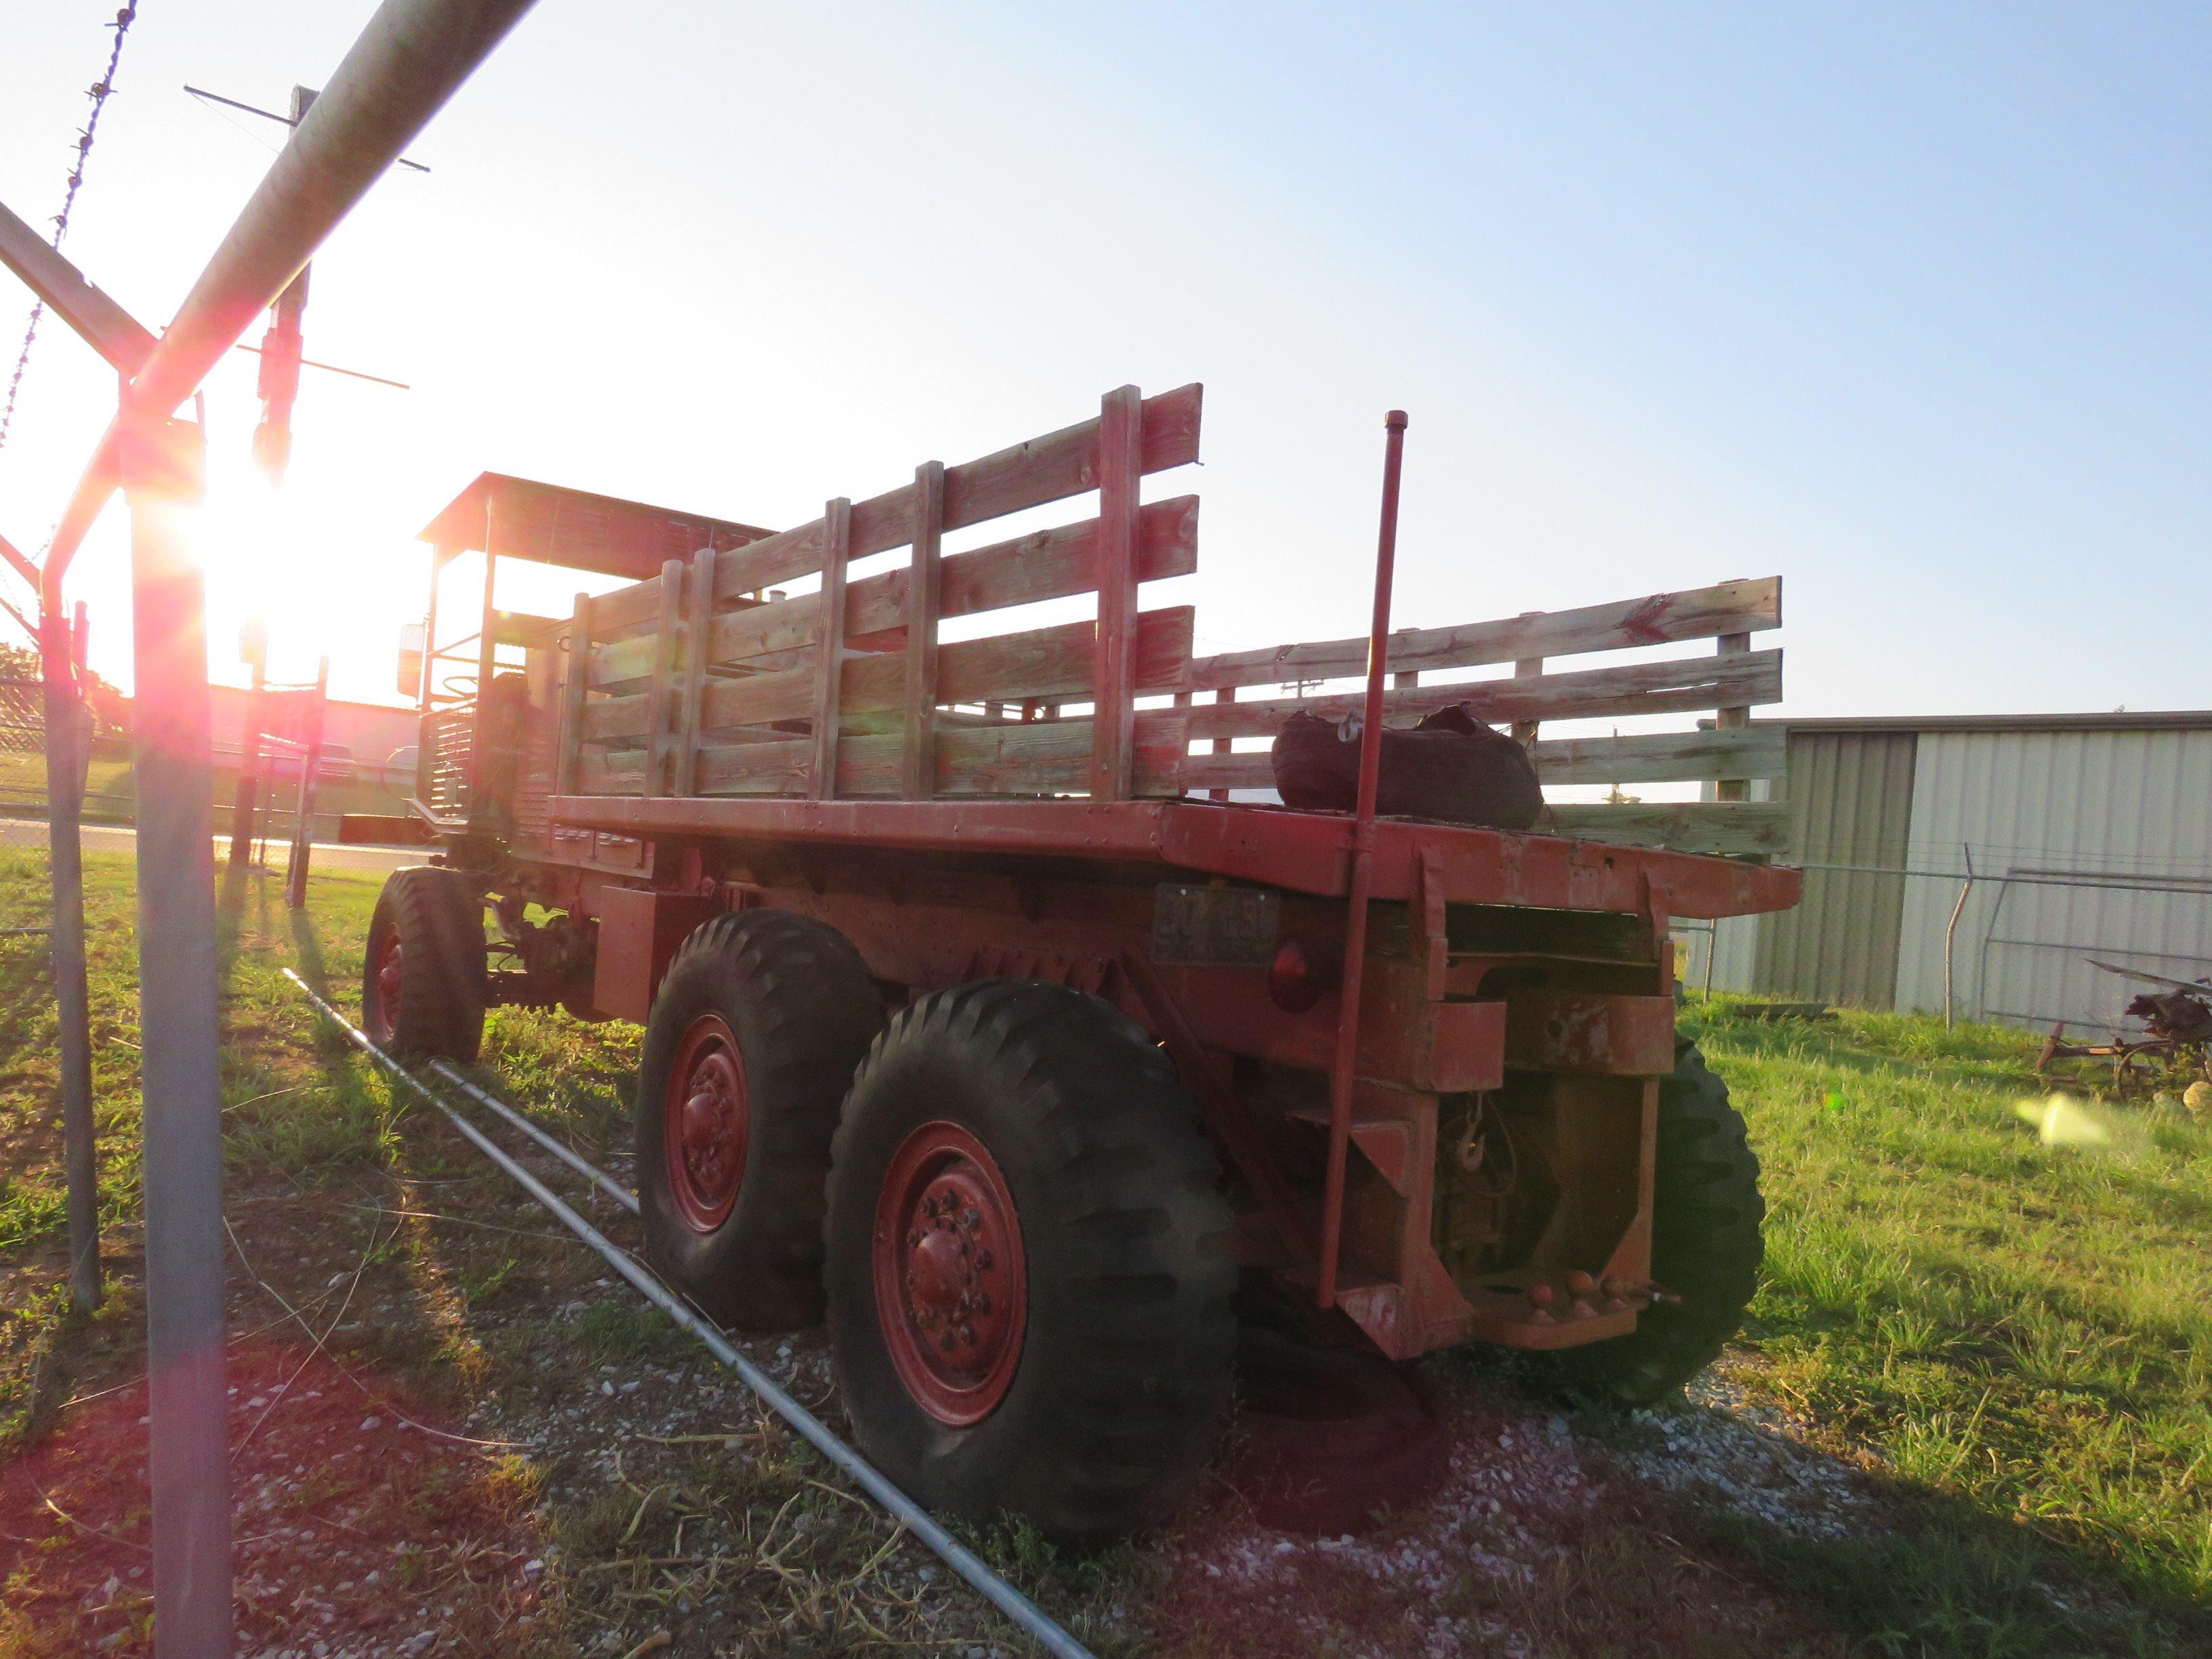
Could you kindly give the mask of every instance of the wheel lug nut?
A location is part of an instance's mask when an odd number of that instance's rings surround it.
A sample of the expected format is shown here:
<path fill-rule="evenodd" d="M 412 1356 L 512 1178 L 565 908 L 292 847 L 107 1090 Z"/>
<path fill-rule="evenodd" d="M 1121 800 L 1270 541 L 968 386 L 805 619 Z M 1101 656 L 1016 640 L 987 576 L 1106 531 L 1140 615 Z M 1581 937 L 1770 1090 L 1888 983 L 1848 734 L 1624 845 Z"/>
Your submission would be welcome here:
<path fill-rule="evenodd" d="M 963 1226 L 973 1230 L 979 1223 L 981 1218 L 978 1212 L 972 1208 L 968 1208 L 963 1212 L 960 1218 Z"/>
<path fill-rule="evenodd" d="M 975 1312 L 980 1315 L 988 1316 L 992 1310 L 992 1297 L 987 1291 L 979 1291 L 974 1297 Z"/>
<path fill-rule="evenodd" d="M 972 1327 L 963 1323 L 959 1328 L 959 1339 L 962 1344 L 973 1346 L 975 1342 L 975 1338 Z"/>

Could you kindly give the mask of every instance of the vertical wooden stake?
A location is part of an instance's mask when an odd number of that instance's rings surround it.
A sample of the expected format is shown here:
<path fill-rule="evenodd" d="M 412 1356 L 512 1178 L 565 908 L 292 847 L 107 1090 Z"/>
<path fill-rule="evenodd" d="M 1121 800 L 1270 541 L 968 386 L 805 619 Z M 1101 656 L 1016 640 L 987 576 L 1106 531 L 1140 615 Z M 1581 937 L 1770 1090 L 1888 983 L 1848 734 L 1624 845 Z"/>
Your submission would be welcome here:
<path fill-rule="evenodd" d="M 1141 472 L 1141 396 L 1137 387 L 1126 385 L 1102 398 L 1099 444 L 1099 506 L 1097 547 L 1097 614 L 1094 665 L 1091 793 L 1092 799 L 1124 799 L 1131 794 L 1133 772 L 1135 636 L 1138 606 L 1138 513 Z"/>
<path fill-rule="evenodd" d="M 823 515 L 823 560 L 817 608 L 810 797 L 818 799 L 834 799 L 840 730 L 847 571 L 850 546 L 850 501 L 842 497 L 827 501 Z"/>
<path fill-rule="evenodd" d="M 647 797 L 671 793 L 669 774 L 676 757 L 677 747 L 668 729 L 671 697 L 672 684 L 678 665 L 678 653 L 685 611 L 683 588 L 685 567 L 682 560 L 668 559 L 661 567 L 659 601 L 647 709 L 647 744 L 644 793 Z"/>
<path fill-rule="evenodd" d="M 557 771 L 557 793 L 573 795 L 580 793 L 583 725 L 588 692 L 592 648 L 591 629 L 592 595 L 580 592 L 575 595 L 568 641 Z"/>
<path fill-rule="evenodd" d="M 1212 740 L 1211 751 L 1218 756 L 1233 752 L 1233 740 L 1228 738 L 1218 737 Z M 1217 690 L 1213 694 L 1213 701 L 1217 705 L 1236 701 L 1235 688 L 1224 687 Z M 1218 802 L 1227 802 L 1231 797 L 1231 792 L 1225 787 L 1218 787 L 1209 792 L 1211 799 Z"/>
<path fill-rule="evenodd" d="M 704 685 L 713 650 L 716 550 L 711 544 L 696 552 L 691 567 L 688 630 L 677 744 L 676 775 L 671 793 L 687 798 L 696 793 L 697 748 Z"/>
<path fill-rule="evenodd" d="M 1747 706 L 1719 708 L 1717 714 L 1717 729 L 1725 731 L 1743 729 L 1748 725 L 1750 711 Z M 1740 779 L 1721 779 L 1717 782 L 1715 799 L 1719 801 L 1744 801 L 1748 799 L 1748 782 Z M 1717 654 L 1723 656 L 1749 653 L 1752 639 L 1748 633 L 1720 635 L 1717 641 Z"/>
<path fill-rule="evenodd" d="M 901 793 L 905 799 L 928 799 L 935 791 L 935 722 L 938 670 L 938 623 L 941 599 L 941 544 L 944 514 L 945 471 L 942 462 L 932 461 L 917 469 L 915 488 L 915 533 L 908 586 L 908 651 Z"/>
<path fill-rule="evenodd" d="M 1540 722 L 1534 720 L 1512 721 L 1510 734 L 1525 747 L 1532 748 L 1538 739 Z M 1543 673 L 1545 660 L 1541 656 L 1516 659 L 1514 665 L 1514 678 L 1537 678 Z M 1523 617 L 1540 616 L 1541 611 L 1521 612 Z"/>

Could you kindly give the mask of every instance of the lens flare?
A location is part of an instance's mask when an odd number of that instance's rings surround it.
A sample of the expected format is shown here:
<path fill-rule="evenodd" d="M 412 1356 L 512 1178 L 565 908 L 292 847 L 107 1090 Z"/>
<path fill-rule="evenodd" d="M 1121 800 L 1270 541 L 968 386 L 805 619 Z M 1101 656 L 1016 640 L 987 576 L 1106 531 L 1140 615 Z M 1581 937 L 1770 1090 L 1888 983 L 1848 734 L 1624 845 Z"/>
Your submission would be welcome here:
<path fill-rule="evenodd" d="M 2086 1148 L 2107 1146 L 2114 1140 L 2114 1131 L 2105 1115 L 2083 1103 L 2057 1092 L 2042 1101 L 2023 1100 L 2015 1104 L 2016 1115 L 2037 1128 L 2039 1139 L 2046 1146 Z"/>

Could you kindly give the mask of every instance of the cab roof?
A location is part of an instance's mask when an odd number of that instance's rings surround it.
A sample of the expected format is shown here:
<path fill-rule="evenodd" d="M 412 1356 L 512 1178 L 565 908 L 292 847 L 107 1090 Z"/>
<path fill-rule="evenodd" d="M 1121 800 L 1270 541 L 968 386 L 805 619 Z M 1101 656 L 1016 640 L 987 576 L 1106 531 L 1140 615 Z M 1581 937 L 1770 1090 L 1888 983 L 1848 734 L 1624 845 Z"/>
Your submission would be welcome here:
<path fill-rule="evenodd" d="M 701 548 L 731 549 L 772 534 L 763 528 L 489 471 L 481 474 L 420 532 L 417 538 L 432 544 L 439 566 L 466 551 L 489 551 L 498 558 L 512 558 L 639 580 L 658 576 L 666 559 L 687 559 Z"/>

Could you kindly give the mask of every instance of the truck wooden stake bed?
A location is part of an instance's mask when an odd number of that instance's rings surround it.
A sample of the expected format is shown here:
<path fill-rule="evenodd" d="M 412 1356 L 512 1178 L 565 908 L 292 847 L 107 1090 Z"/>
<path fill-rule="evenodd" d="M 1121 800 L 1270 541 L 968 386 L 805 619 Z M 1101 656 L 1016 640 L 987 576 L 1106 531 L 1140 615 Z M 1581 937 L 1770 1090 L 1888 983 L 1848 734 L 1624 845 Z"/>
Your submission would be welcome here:
<path fill-rule="evenodd" d="M 1780 652 L 1749 647 L 1781 621 L 1778 580 L 1749 580 L 1490 623 L 1390 633 L 1374 664 L 1373 704 L 1393 724 L 1461 700 L 1527 744 L 1547 785 L 1715 782 L 1711 801 L 1554 803 L 1536 834 L 1250 804 L 1271 781 L 1264 740 L 1293 712 L 1349 713 L 1376 640 L 1348 639 L 1194 659 L 1191 610 L 1139 607 L 1141 587 L 1196 568 L 1198 500 L 1143 497 L 1142 480 L 1197 459 L 1201 401 L 1199 387 L 1106 394 L 1098 417 L 957 466 L 924 464 L 908 483 L 779 532 L 485 474 L 429 525 L 434 570 L 483 555 L 477 633 L 440 645 L 434 573 L 414 831 L 438 856 L 392 878 L 371 926 L 362 1000 L 371 1034 L 404 1051 L 474 1059 L 488 1004 L 531 1004 L 645 1022 L 636 1162 L 648 1253 L 669 1279 L 719 1319 L 762 1329 L 828 1321 L 846 1407 L 866 1451 L 933 1508 L 1021 1513 L 1065 1540 L 1110 1538 L 1152 1513 L 1202 1465 L 1225 1407 L 1239 1306 L 1271 1294 L 1321 1305 L 1394 1360 L 1474 1340 L 1545 1353 L 1565 1382 L 1632 1401 L 1677 1389 L 1735 1330 L 1760 1257 L 1757 1166 L 1723 1086 L 1675 1035 L 1673 923 L 1786 908 L 1800 878 L 1778 866 L 1787 808 L 1747 795 L 1783 768 L 1778 733 L 1743 716 L 1780 696 Z M 494 572 L 517 558 L 631 580 L 548 618 L 496 608 Z M 957 532 L 1095 491 L 1093 517 L 954 549 Z M 1541 724 L 1707 711 L 1698 730 L 1543 738 Z M 1091 594 L 1096 617 L 989 634 L 965 618 Z M 1356 1011 L 1341 998 L 1354 878 L 1367 890 Z M 1634 650 L 1612 666 L 1554 668 L 1558 658 Z"/>

